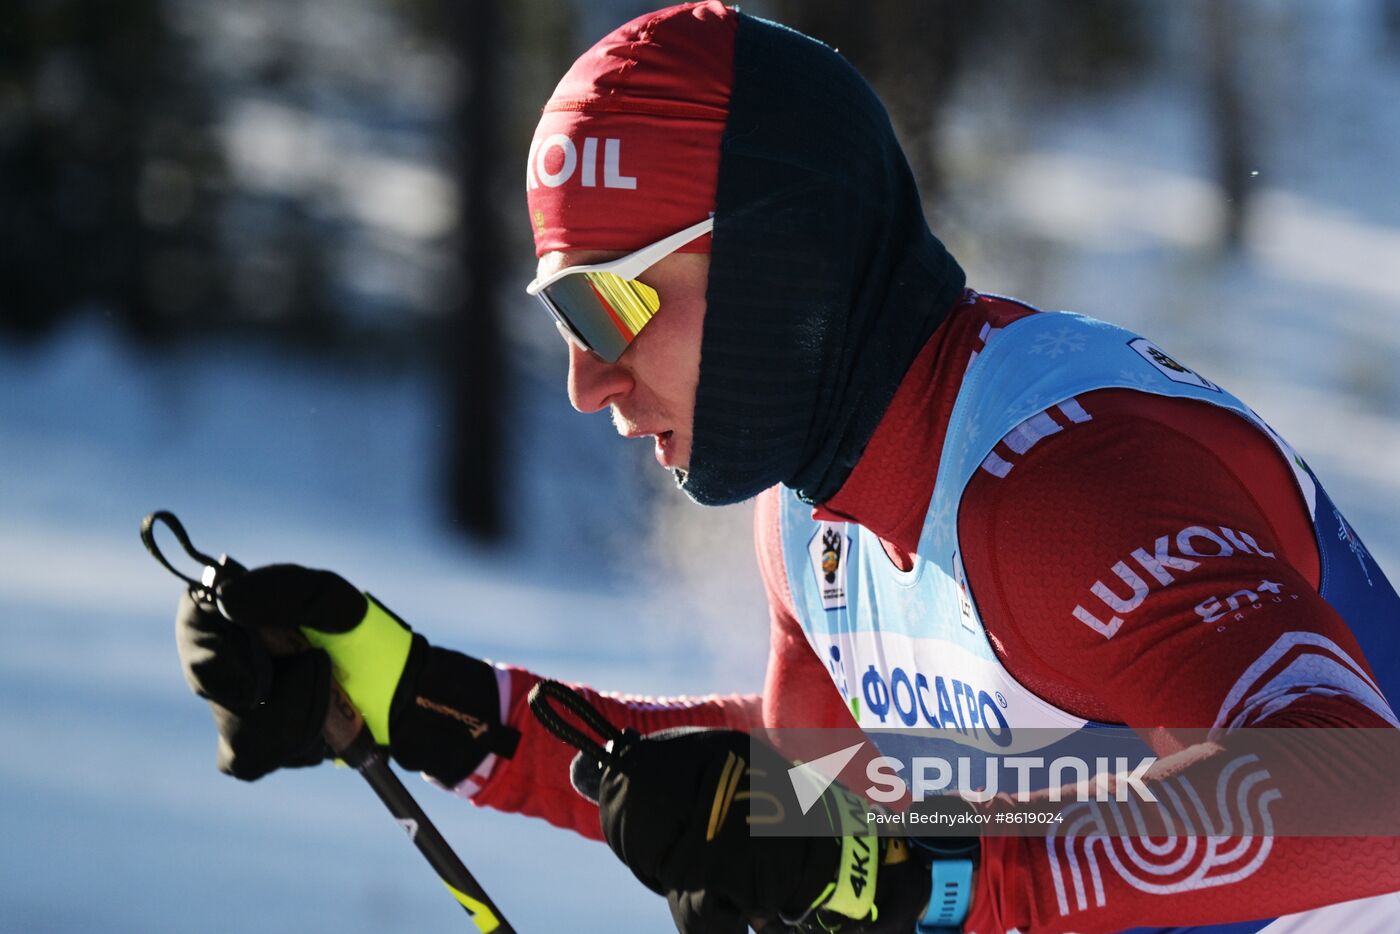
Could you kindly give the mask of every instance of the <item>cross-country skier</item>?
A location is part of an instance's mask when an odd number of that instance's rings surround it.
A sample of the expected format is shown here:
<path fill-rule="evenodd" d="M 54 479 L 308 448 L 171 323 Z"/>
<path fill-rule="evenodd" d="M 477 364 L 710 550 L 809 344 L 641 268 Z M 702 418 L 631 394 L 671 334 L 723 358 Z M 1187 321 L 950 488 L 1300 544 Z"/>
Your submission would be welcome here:
<path fill-rule="evenodd" d="M 1231 849 L 1213 837 L 1173 868 L 1130 859 L 1135 840 L 990 835 L 958 855 L 913 847 L 856 893 L 841 883 L 848 857 L 838 837 L 789 839 L 778 861 L 745 830 L 746 807 L 720 807 L 748 784 L 745 731 L 774 727 L 888 727 L 1079 730 L 1110 723 L 1155 731 L 1147 786 L 1215 789 L 1255 728 L 1397 728 L 1389 701 L 1400 689 L 1400 599 L 1304 462 L 1239 400 L 1144 339 L 1104 324 L 969 290 L 962 269 L 927 228 L 910 172 L 879 100 L 838 54 L 810 38 L 711 1 L 652 12 L 617 29 L 577 60 L 546 105 L 528 156 L 527 198 L 540 266 L 530 291 L 544 300 L 569 343 L 569 401 L 584 413 L 609 408 L 620 435 L 654 440 L 657 459 L 698 504 L 756 501 L 756 551 L 770 602 L 771 656 L 762 694 L 657 700 L 580 691 L 613 721 L 645 735 L 674 726 L 718 727 L 650 741 L 664 765 L 643 777 L 604 776 L 601 809 L 570 786 L 571 750 L 535 723 L 524 701 L 537 675 L 433 646 L 337 575 L 286 565 L 256 570 L 223 585 L 224 610 L 252 626 L 310 626 L 326 650 L 273 659 L 207 607 L 184 601 L 178 630 L 190 684 L 212 702 L 221 738 L 219 767 L 243 779 L 322 760 L 318 732 L 334 670 L 396 760 L 481 805 L 539 816 L 610 844 L 642 881 L 667 897 L 682 931 L 775 930 L 792 921 L 814 930 L 1116 931 L 1139 926 L 1254 932 L 1293 914 L 1291 931 L 1399 929 L 1400 858 L 1396 837 L 1259 836 Z M 1262 780 L 1284 806 L 1328 791 L 1388 814 L 1397 811 L 1396 777 L 1345 751 L 1283 771 Z M 1212 729 L 1211 740 L 1182 747 L 1177 728 Z"/>

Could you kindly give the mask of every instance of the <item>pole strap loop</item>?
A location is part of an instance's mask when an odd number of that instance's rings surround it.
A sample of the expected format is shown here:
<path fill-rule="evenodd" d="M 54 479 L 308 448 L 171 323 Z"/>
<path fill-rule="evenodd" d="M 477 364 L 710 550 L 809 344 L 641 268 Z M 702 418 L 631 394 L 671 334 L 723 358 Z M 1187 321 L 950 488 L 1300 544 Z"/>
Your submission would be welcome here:
<path fill-rule="evenodd" d="M 621 768 L 621 760 L 617 752 L 625 735 L 578 692 L 568 686 L 554 680 L 541 680 L 531 689 L 528 700 L 530 709 L 545 728 L 556 737 L 607 767 Z M 567 721 L 550 701 L 557 702 L 586 726 L 590 728 L 603 743 L 585 733 L 582 729 Z"/>

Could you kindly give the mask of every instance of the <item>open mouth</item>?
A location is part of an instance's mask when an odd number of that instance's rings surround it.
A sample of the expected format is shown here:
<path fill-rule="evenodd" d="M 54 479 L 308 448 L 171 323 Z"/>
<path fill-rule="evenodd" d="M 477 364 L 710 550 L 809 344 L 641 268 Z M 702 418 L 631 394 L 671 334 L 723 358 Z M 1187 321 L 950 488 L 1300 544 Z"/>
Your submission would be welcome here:
<path fill-rule="evenodd" d="M 673 432 L 669 430 L 655 435 L 655 458 L 661 466 L 668 468 L 672 467 L 673 453 L 673 447 L 672 442 Z"/>

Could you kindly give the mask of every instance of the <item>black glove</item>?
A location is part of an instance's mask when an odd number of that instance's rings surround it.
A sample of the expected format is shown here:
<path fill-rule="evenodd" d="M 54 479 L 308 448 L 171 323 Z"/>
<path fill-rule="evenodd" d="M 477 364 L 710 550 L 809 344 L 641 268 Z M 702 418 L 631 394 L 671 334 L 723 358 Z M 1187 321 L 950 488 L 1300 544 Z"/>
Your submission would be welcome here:
<path fill-rule="evenodd" d="M 320 734 L 325 719 L 333 674 L 364 717 L 375 738 L 404 768 L 425 772 L 450 787 L 469 775 L 489 752 L 512 756 L 519 734 L 501 723 L 496 676 L 489 664 L 459 653 L 434 647 L 372 599 L 335 574 L 291 565 L 275 565 L 229 576 L 216 592 L 219 607 L 184 596 L 177 613 L 176 636 L 182 667 L 193 692 L 210 701 L 219 735 L 218 768 L 243 780 L 254 780 L 278 768 L 314 765 L 327 756 Z M 273 654 L 267 644 L 300 633 L 310 645 L 288 654 Z"/>
<path fill-rule="evenodd" d="M 899 840 L 880 839 L 863 822 L 868 805 L 834 783 L 809 813 L 827 815 L 826 832 L 813 836 L 767 836 L 751 834 L 750 817 L 758 825 L 779 814 L 798 814 L 799 804 L 785 773 L 792 765 L 776 751 L 736 730 L 677 730 L 622 742 L 615 764 L 604 769 L 598 788 L 602 829 L 608 844 L 644 885 L 667 897 L 677 928 L 686 934 L 740 934 L 752 923 L 788 923 L 815 931 L 872 932 L 910 931 L 926 904 L 930 885 L 927 864 Z"/>

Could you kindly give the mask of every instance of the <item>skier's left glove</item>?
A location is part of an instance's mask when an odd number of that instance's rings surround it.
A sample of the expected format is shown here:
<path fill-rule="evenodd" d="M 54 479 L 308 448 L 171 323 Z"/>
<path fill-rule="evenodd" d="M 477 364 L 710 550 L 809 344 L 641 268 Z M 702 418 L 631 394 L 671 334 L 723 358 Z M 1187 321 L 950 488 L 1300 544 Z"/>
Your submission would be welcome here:
<path fill-rule="evenodd" d="M 864 819 L 868 804 L 833 782 L 810 812 L 827 814 L 826 832 L 816 836 L 772 836 L 755 834 L 750 827 L 801 808 L 785 772 L 793 765 L 773 749 L 741 732 L 720 730 L 675 730 L 638 738 L 630 735 L 618 751 L 617 764 L 604 769 L 598 790 L 602 831 L 611 848 L 647 887 L 667 897 L 677 929 L 685 934 L 742 934 L 750 924 L 763 924 L 765 931 L 791 926 L 802 930 L 868 934 L 912 931 L 927 901 L 931 884 L 926 862 L 901 839 L 879 838 Z"/>

